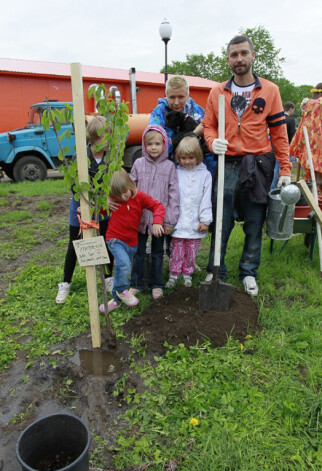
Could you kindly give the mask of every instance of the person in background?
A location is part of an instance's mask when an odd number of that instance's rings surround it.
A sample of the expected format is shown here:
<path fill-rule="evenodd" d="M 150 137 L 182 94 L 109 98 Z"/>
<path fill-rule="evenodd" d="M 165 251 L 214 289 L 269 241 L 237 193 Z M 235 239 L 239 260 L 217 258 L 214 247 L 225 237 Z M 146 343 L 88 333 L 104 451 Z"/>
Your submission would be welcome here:
<path fill-rule="evenodd" d="M 315 88 L 311 90 L 312 98 L 308 100 L 305 106 L 302 117 L 290 147 L 291 152 L 294 157 L 298 158 L 300 165 L 305 169 L 305 180 L 310 180 L 311 177 L 306 146 L 304 136 L 303 126 L 306 126 L 310 145 L 316 182 L 320 193 L 322 192 L 322 81 Z"/>
<path fill-rule="evenodd" d="M 229 43 L 227 49 L 227 61 L 234 75 L 227 81 L 217 84 L 211 91 L 208 98 L 204 120 L 204 135 L 208 146 L 216 155 L 225 153 L 225 167 L 223 223 L 221 246 L 220 278 L 225 279 L 227 269 L 225 259 L 228 241 L 236 219 L 244 220 L 243 229 L 245 235 L 243 251 L 239 264 L 239 275 L 245 290 L 250 296 L 258 296 L 258 286 L 256 280 L 261 254 L 262 229 L 265 220 L 269 192 L 276 158 L 280 163 L 278 186 L 291 184 L 291 164 L 289 160 L 289 147 L 284 112 L 278 87 L 270 81 L 256 76 L 252 70 L 255 57 L 254 46 L 247 36 L 236 36 Z M 218 95 L 225 95 L 225 140 L 218 137 Z M 210 281 L 213 276 L 215 233 L 215 227 L 213 229 L 206 281 Z M 217 174 L 214 178 L 213 193 L 213 201 L 217 201 Z M 242 210 L 242 214 L 236 215 L 236 202 Z M 267 126 L 269 128 L 275 155 L 268 137 Z M 216 221 L 216 205 L 213 205 L 213 220 Z"/>
<path fill-rule="evenodd" d="M 302 101 L 300 105 L 300 106 L 302 112 L 302 116 L 305 110 L 306 105 L 309 100 L 309 98 L 305 97 Z"/>
<path fill-rule="evenodd" d="M 176 152 L 176 159 L 178 164 L 177 173 L 179 185 L 180 201 L 180 214 L 179 219 L 173 230 L 170 250 L 171 254 L 169 267 L 170 271 L 170 277 L 165 287 L 169 288 L 173 287 L 176 283 L 180 275 L 183 275 L 184 283 L 189 288 L 192 284 L 192 275 L 195 269 L 195 260 L 202 238 L 206 237 L 209 225 L 212 221 L 212 209 L 211 198 L 212 178 L 210 173 L 202 162 L 203 154 L 198 140 L 194 137 L 184 137 L 178 145 Z"/>
<path fill-rule="evenodd" d="M 293 102 L 289 101 L 284 104 L 285 121 L 286 120 L 288 140 L 290 145 L 296 130 L 296 125 L 295 118 L 293 118 L 293 116 L 295 109 L 295 105 Z M 272 189 L 276 188 L 276 184 L 277 184 L 280 165 L 278 160 L 276 160 L 274 171 L 273 182 L 272 180 L 271 189 Z M 290 156 L 290 161 L 293 162 L 297 160 L 292 156 Z"/>
<path fill-rule="evenodd" d="M 56 304 L 64 304 L 71 289 L 71 283 L 77 260 L 76 253 L 72 242 L 81 238 L 79 218 L 80 212 L 80 202 L 75 200 L 73 195 L 70 202 L 69 213 L 69 241 L 66 255 L 65 257 L 63 281 L 58 284 L 58 292 L 56 298 Z M 90 178 L 96 175 L 99 166 L 106 152 L 106 149 L 96 151 L 95 146 L 101 143 L 103 137 L 98 135 L 98 131 L 104 127 L 106 120 L 101 115 L 93 118 L 87 126 L 87 138 L 88 142 L 87 149 L 87 156 L 89 160 L 89 165 L 88 170 Z M 113 262 L 113 255 L 109 252 L 110 263 L 107 265 L 108 273 L 105 279 L 107 289 L 111 290 L 113 282 L 112 274 Z M 107 216 L 103 217 L 100 216 L 99 225 L 99 233 L 105 238 L 106 231 L 108 226 L 108 220 Z"/>
<path fill-rule="evenodd" d="M 111 187 L 109 195 L 109 200 L 119 203 L 116 209 L 112 211 L 106 236 L 107 247 L 113 255 L 115 264 L 114 271 L 114 282 L 112 292 L 113 297 L 108 303 L 108 312 L 115 310 L 123 303 L 131 307 L 137 305 L 138 300 L 131 290 L 129 290 L 129 277 L 131 273 L 131 265 L 137 249 L 138 243 L 138 232 L 141 220 L 143 210 L 146 209 L 153 212 L 152 231 L 154 237 L 162 237 L 164 230 L 162 226 L 165 214 L 165 208 L 161 203 L 145 193 L 137 189 L 129 174 L 124 170 L 114 172 L 111 183 Z M 104 303 L 99 308 L 101 312 L 105 312 Z"/>
<path fill-rule="evenodd" d="M 135 161 L 130 175 L 137 188 L 162 203 L 165 208 L 165 215 L 163 227 L 165 235 L 170 235 L 179 217 L 179 201 L 178 184 L 175 166 L 168 158 L 168 139 L 165 131 L 161 126 L 155 125 L 149 125 L 143 133 L 142 140 L 142 144 L 143 156 Z M 148 283 L 154 299 L 160 298 L 163 294 L 162 274 L 163 270 L 163 253 L 164 237 L 163 235 L 156 237 L 153 234 L 152 222 L 153 216 L 150 211 L 144 209 L 139 227 L 138 242 L 138 248 L 134 258 L 131 280 L 131 290 L 134 295 L 144 289 L 144 264 L 146 253 L 146 247 L 148 236 L 152 234 L 151 251 L 151 263 Z"/>

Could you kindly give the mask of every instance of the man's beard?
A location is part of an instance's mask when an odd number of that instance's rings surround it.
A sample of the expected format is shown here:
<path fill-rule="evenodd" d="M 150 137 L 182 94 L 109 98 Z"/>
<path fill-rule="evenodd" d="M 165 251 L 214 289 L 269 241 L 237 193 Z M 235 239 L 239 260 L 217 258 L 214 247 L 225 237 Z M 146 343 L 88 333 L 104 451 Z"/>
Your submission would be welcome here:
<path fill-rule="evenodd" d="M 252 62 L 251 62 L 247 65 L 239 66 L 235 66 L 233 70 L 235 75 L 245 75 L 250 71 L 252 66 Z"/>

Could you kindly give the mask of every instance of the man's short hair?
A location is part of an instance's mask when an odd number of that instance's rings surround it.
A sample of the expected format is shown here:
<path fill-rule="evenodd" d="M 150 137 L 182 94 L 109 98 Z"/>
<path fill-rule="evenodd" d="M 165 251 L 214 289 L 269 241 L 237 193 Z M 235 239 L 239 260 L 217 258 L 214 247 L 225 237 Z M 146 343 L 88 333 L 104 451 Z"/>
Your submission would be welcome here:
<path fill-rule="evenodd" d="M 189 95 L 189 85 L 185 77 L 181 75 L 175 75 L 171 77 L 171 78 L 167 80 L 166 85 L 166 97 L 168 94 L 169 90 L 183 88 L 185 88 L 187 95 Z"/>
<path fill-rule="evenodd" d="M 227 54 L 229 57 L 229 50 L 231 45 L 234 45 L 246 42 L 250 45 L 251 52 L 254 52 L 254 46 L 251 40 L 247 37 L 243 35 L 238 35 L 240 36 L 236 36 L 229 41 L 227 48 Z"/>
<path fill-rule="evenodd" d="M 295 109 L 295 104 L 293 102 L 289 101 L 287 101 L 284 105 L 284 111 L 286 111 L 286 112 L 290 110 L 291 109 Z"/>

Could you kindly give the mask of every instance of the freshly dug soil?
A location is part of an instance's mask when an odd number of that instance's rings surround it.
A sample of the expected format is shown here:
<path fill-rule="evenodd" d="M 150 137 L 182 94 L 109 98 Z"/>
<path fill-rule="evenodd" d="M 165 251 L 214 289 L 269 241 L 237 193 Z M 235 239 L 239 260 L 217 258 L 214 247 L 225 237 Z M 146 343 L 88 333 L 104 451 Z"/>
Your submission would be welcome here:
<path fill-rule="evenodd" d="M 183 344 L 190 346 L 202 343 L 205 339 L 209 341 L 214 348 L 225 344 L 229 335 L 242 341 L 248 333 L 258 331 L 258 312 L 255 302 L 245 293 L 232 289 L 229 309 L 225 312 L 211 311 L 199 311 L 199 288 L 187 288 L 182 284 L 175 291 L 154 302 L 140 317 L 132 319 L 126 326 L 126 331 L 136 336 L 142 335 L 149 351 L 160 355 L 165 352 L 164 342 L 174 345 Z"/>

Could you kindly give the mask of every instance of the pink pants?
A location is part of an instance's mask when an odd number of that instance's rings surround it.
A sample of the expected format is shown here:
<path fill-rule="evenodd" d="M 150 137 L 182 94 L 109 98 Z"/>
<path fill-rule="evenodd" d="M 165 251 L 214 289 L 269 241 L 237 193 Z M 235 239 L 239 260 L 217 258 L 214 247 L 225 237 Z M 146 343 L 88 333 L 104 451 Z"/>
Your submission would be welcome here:
<path fill-rule="evenodd" d="M 194 272 L 196 255 L 198 251 L 201 241 L 201 239 L 188 239 L 178 238 L 172 237 L 170 247 L 170 264 L 169 266 L 171 274 L 177 276 L 181 274 L 186 275 L 190 275 Z"/>

